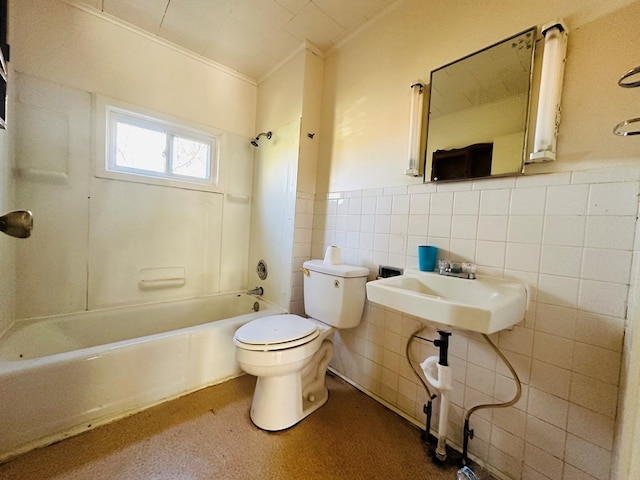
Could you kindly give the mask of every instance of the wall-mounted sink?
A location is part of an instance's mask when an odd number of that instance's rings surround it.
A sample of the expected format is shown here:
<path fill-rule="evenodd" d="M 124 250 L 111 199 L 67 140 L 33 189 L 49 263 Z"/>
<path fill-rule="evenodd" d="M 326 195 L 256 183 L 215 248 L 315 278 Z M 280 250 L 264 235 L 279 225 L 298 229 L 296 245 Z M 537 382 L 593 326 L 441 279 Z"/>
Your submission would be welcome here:
<path fill-rule="evenodd" d="M 418 317 L 424 320 L 444 324 L 456 328 L 489 334 L 508 328 L 523 320 L 527 304 L 527 289 L 525 284 L 519 282 L 490 277 L 480 276 L 472 280 L 444 276 L 434 272 L 425 272 L 408 270 L 402 275 L 368 282 L 366 287 L 368 299 L 372 302 Z"/>

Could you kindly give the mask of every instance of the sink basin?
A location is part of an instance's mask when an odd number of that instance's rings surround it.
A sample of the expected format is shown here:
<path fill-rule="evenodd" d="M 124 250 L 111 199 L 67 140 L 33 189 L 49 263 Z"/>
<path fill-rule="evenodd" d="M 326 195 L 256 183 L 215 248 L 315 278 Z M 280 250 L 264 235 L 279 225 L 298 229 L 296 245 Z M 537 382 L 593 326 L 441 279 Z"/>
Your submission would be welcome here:
<path fill-rule="evenodd" d="M 427 321 L 440 323 L 456 328 L 489 334 L 508 328 L 523 320 L 527 304 L 527 289 L 525 284 L 516 281 L 480 276 L 472 280 L 445 276 L 434 272 L 409 271 L 402 275 L 368 282 L 366 286 L 367 296 L 370 301 L 420 318 Z"/>

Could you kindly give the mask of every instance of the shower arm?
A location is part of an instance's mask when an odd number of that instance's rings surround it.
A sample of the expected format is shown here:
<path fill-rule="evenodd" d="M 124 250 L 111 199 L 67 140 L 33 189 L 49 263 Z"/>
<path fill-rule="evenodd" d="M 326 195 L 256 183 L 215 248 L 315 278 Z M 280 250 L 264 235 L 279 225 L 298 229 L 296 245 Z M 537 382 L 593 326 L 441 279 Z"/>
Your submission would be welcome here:
<path fill-rule="evenodd" d="M 258 144 L 260 137 L 265 136 L 269 141 L 272 137 L 272 132 L 270 131 L 266 131 L 268 132 L 262 132 L 260 133 L 253 139 L 250 142 L 254 147 L 258 147 Z"/>
<path fill-rule="evenodd" d="M 270 131 L 267 132 L 263 132 L 259 133 L 256 137 L 256 141 L 257 140 L 262 136 L 266 136 L 268 140 L 272 138 L 272 132 Z"/>

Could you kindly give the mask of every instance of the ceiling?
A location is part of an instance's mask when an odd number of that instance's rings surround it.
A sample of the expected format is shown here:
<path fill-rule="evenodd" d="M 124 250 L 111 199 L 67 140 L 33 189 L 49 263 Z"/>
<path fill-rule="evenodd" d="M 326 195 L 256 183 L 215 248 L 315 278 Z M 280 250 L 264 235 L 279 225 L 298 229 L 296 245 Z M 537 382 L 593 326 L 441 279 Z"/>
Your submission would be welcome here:
<path fill-rule="evenodd" d="M 76 0 L 76 3 L 84 4 L 141 29 L 256 80 L 264 78 L 308 40 L 324 53 L 398 0 Z"/>

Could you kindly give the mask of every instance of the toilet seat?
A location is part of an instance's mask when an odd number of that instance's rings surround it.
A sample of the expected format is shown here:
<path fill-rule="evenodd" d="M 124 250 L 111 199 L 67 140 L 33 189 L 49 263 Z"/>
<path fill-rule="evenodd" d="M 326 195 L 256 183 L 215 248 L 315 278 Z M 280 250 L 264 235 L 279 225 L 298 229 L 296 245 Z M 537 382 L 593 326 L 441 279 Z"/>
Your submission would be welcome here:
<path fill-rule="evenodd" d="M 234 335 L 234 342 L 242 349 L 260 351 L 271 351 L 287 349 L 306 344 L 319 336 L 319 330 L 315 323 L 297 315 L 287 314 L 263 317 L 252 321 L 239 328 Z"/>

